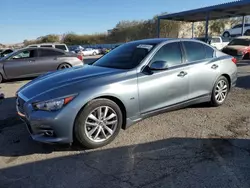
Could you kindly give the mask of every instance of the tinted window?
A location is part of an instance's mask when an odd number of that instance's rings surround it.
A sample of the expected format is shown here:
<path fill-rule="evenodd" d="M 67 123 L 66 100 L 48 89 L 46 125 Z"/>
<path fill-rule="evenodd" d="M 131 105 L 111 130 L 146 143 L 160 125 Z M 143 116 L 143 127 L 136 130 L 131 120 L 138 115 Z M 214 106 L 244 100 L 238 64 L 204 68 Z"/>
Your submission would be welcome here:
<path fill-rule="evenodd" d="M 248 39 L 234 39 L 227 45 L 236 45 L 249 46 L 250 44 L 250 40 Z"/>
<path fill-rule="evenodd" d="M 52 47 L 52 45 L 41 45 L 41 47 Z"/>
<path fill-rule="evenodd" d="M 20 52 L 15 54 L 15 55 L 10 58 L 12 59 L 18 59 L 31 58 L 36 57 L 36 50 L 27 50 Z"/>
<path fill-rule="evenodd" d="M 183 42 L 186 52 L 187 59 L 189 62 L 196 61 L 204 59 L 206 59 L 206 54 L 204 46 L 202 43 L 194 42 Z"/>
<path fill-rule="evenodd" d="M 145 58 L 150 51 L 154 48 L 155 44 L 144 43 L 138 42 L 134 42 L 132 43 L 127 43 L 116 48 L 105 55 L 96 61 L 93 65 L 96 66 L 107 67 L 121 69 L 130 69 L 134 68 L 139 65 L 141 61 Z"/>
<path fill-rule="evenodd" d="M 220 38 L 212 38 L 211 41 L 213 43 L 220 43 L 220 41 L 221 43 Z"/>
<path fill-rule="evenodd" d="M 234 29 L 235 28 L 239 28 L 243 26 L 240 24 L 239 25 L 236 25 L 232 28 Z"/>
<path fill-rule="evenodd" d="M 155 62 L 156 61 L 166 61 L 168 66 L 169 67 L 170 67 L 181 64 L 182 62 L 182 54 L 180 46 L 180 43 L 175 42 L 173 43 L 167 44 L 162 47 L 161 48 L 155 55 L 151 61 L 151 63 Z"/>
<path fill-rule="evenodd" d="M 63 50 L 67 50 L 65 45 L 55 45 L 55 48 Z"/>
<path fill-rule="evenodd" d="M 40 49 L 39 52 L 39 56 L 42 57 L 55 56 L 64 55 L 64 53 L 52 50 L 46 49 Z"/>
<path fill-rule="evenodd" d="M 226 37 L 222 37 L 222 41 L 225 42 L 229 42 L 230 40 L 230 39 Z"/>
<path fill-rule="evenodd" d="M 246 24 L 243 26 L 247 27 L 250 26 L 250 24 Z"/>
<path fill-rule="evenodd" d="M 214 56 L 214 54 L 215 50 L 209 46 L 205 45 L 204 44 L 204 48 L 206 53 L 206 58 L 213 58 Z"/>
<path fill-rule="evenodd" d="M 31 47 L 38 47 L 36 46 L 28 46 Z"/>

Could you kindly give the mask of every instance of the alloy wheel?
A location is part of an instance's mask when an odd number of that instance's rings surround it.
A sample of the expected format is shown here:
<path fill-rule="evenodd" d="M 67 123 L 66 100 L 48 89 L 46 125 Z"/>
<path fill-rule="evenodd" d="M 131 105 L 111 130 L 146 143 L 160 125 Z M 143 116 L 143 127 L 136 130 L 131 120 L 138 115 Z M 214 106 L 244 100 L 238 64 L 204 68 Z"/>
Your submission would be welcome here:
<path fill-rule="evenodd" d="M 84 125 L 85 131 L 85 133 L 90 140 L 94 142 L 101 142 L 105 141 L 111 137 L 114 133 L 117 128 L 118 118 L 116 113 L 111 107 L 107 106 L 100 106 L 92 111 L 88 116 L 85 122 L 85 127 Z"/>
<path fill-rule="evenodd" d="M 63 64 L 58 68 L 61 69 L 65 69 L 70 68 L 72 67 L 68 64 Z"/>
<path fill-rule="evenodd" d="M 215 91 L 215 98 L 217 101 L 217 102 L 221 103 L 226 99 L 228 91 L 228 87 L 226 81 L 224 80 L 220 80 L 217 84 Z"/>

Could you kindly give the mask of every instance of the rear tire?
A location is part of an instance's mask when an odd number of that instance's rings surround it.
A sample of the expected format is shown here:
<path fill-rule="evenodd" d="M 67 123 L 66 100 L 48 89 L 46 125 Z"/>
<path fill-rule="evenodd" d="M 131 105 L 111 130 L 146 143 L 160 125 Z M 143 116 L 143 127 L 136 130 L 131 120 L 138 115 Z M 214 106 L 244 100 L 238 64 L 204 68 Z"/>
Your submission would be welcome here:
<path fill-rule="evenodd" d="M 222 105 L 225 101 L 228 95 L 229 89 L 230 88 L 229 83 L 226 77 L 222 76 L 218 78 L 213 88 L 211 99 L 211 105 L 215 107 Z"/>
<path fill-rule="evenodd" d="M 226 38 L 230 37 L 230 33 L 229 32 L 225 32 L 224 34 L 223 32 L 223 37 L 227 37 Z"/>
<path fill-rule="evenodd" d="M 74 127 L 74 134 L 77 141 L 85 148 L 92 149 L 104 146 L 108 144 L 113 141 L 118 134 L 121 128 L 122 124 L 122 113 L 118 105 L 114 102 L 110 100 L 106 99 L 97 99 L 88 103 L 84 108 L 79 114 L 76 119 Z"/>
<path fill-rule="evenodd" d="M 67 63 L 63 63 L 58 66 L 58 70 L 62 70 L 65 69 L 73 67 L 69 64 Z"/>
<path fill-rule="evenodd" d="M 93 52 L 92 56 L 93 54 L 93 56 L 97 55 L 96 52 Z"/>

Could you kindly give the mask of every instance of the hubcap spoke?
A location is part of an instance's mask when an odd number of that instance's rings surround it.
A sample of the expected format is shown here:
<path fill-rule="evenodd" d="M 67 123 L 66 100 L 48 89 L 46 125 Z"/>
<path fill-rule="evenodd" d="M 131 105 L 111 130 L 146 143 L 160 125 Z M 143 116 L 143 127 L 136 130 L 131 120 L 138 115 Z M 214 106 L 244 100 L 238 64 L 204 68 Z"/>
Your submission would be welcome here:
<path fill-rule="evenodd" d="M 107 115 L 108 111 L 108 107 L 105 107 L 105 109 L 103 117 L 105 119 Z"/>
<path fill-rule="evenodd" d="M 93 120 L 97 122 L 99 122 L 99 121 L 95 115 L 91 114 L 88 116 L 88 117 Z"/>
<path fill-rule="evenodd" d="M 105 120 L 109 120 L 115 117 L 116 116 L 113 112 L 112 114 L 108 116 Z"/>
<path fill-rule="evenodd" d="M 107 123 L 105 124 L 110 125 L 114 124 L 118 121 L 116 120 L 112 121 L 107 121 Z"/>
<path fill-rule="evenodd" d="M 98 118 L 100 121 L 102 118 L 102 108 L 100 108 L 102 107 L 98 108 L 97 112 Z"/>
<path fill-rule="evenodd" d="M 94 127 L 92 126 L 97 126 L 97 124 L 92 122 L 86 122 L 86 125 L 90 126 Z"/>
<path fill-rule="evenodd" d="M 94 139 L 98 139 L 96 138 L 98 137 L 100 133 L 102 128 L 100 127 L 98 127 L 98 130 L 95 136 L 94 135 Z"/>
<path fill-rule="evenodd" d="M 105 125 L 104 127 L 109 133 L 111 136 L 113 134 L 113 130 L 109 128 L 109 127 Z"/>
<path fill-rule="evenodd" d="M 106 137 L 107 139 L 107 136 L 103 128 L 101 128 L 101 131 L 105 139 Z"/>
<path fill-rule="evenodd" d="M 99 128 L 97 126 L 95 127 L 88 132 L 89 135 L 92 136 L 94 132 Z"/>

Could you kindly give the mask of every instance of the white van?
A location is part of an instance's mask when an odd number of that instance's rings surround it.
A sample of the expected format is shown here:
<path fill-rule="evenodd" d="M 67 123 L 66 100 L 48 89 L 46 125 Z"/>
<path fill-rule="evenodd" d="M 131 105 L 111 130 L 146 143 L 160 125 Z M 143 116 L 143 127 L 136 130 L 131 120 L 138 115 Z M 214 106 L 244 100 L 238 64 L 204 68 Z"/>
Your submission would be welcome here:
<path fill-rule="evenodd" d="M 34 44 L 27 46 L 30 47 L 50 47 L 59 49 L 63 50 L 67 52 L 69 52 L 69 50 L 66 44 L 52 43 L 44 43 L 40 44 Z"/>

